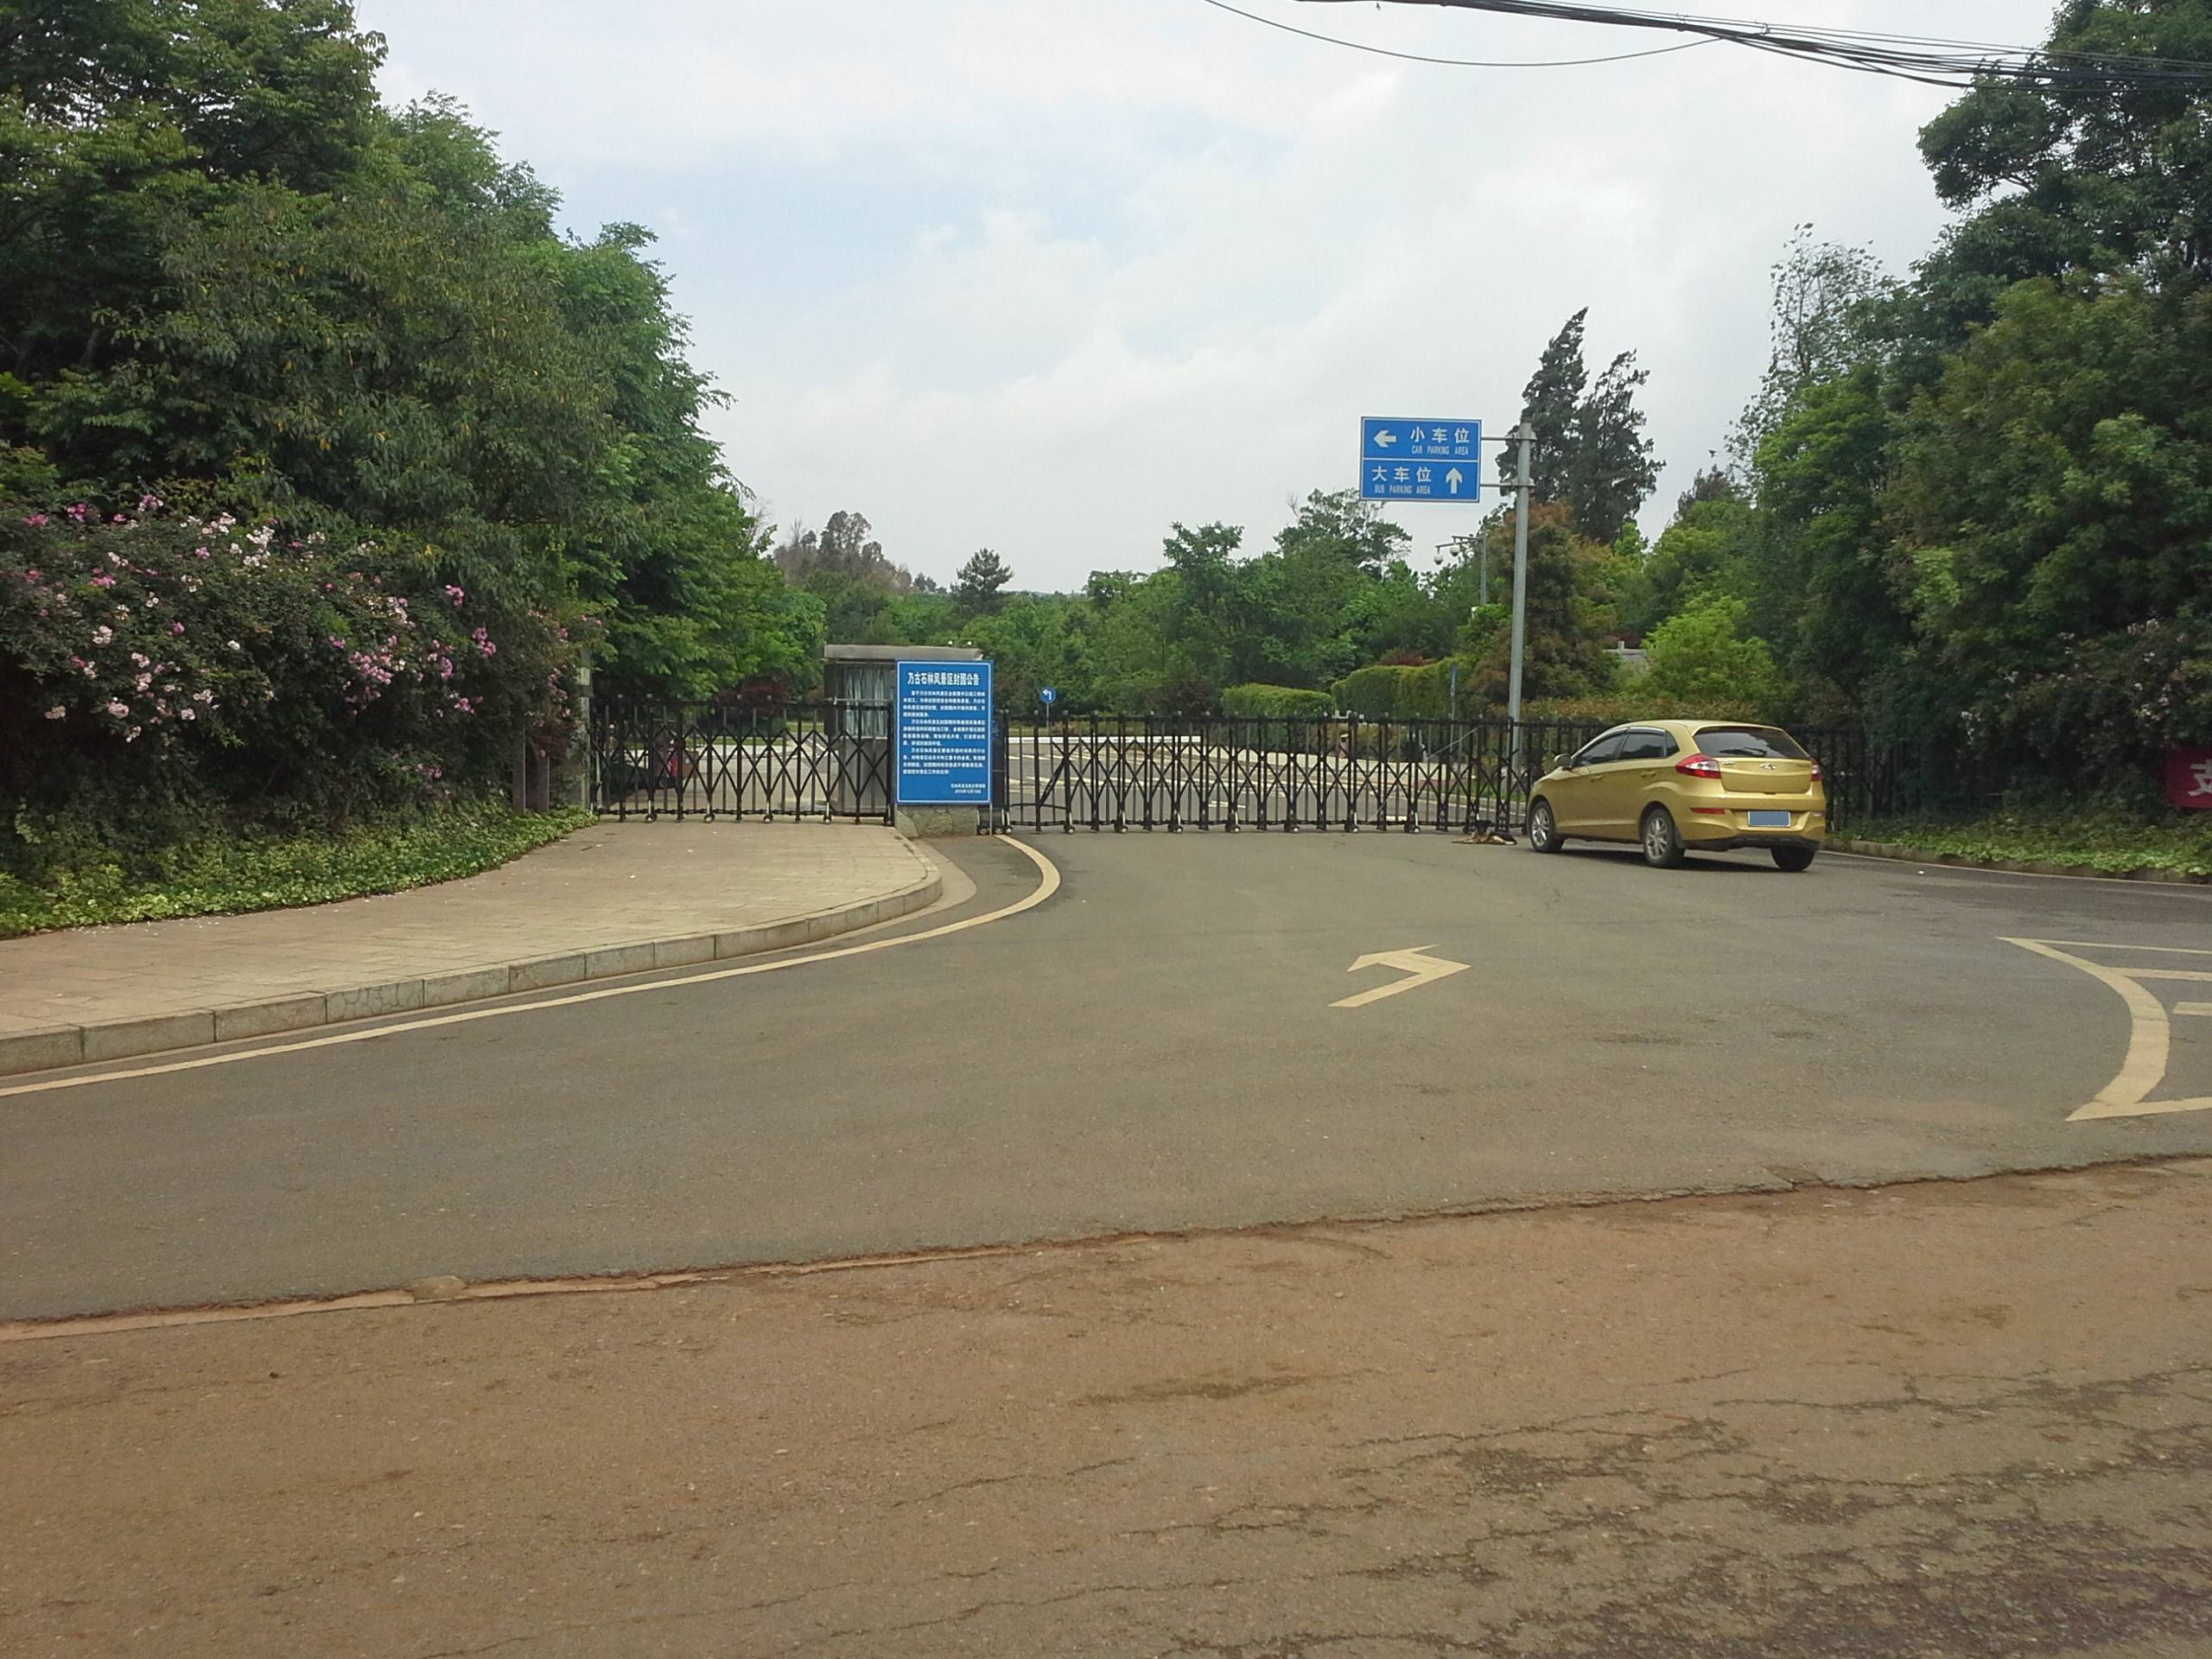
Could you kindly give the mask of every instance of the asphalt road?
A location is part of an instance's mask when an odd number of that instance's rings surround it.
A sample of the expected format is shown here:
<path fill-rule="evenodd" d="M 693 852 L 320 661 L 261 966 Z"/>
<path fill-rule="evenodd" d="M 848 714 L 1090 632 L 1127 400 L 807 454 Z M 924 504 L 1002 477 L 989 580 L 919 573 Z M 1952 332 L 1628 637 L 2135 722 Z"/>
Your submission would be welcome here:
<path fill-rule="evenodd" d="M 1500 1206 L 1568 1198 L 1874 1183 L 2212 1150 L 2212 1110 L 2071 1121 L 2101 1093 L 2212 1101 L 2212 1028 L 2202 982 L 2143 976 L 2212 969 L 2212 891 L 1951 872 L 1830 857 L 1801 877 L 1741 855 L 1662 874 L 1602 850 L 1548 859 L 1435 835 L 1043 836 L 1065 885 L 1033 911 L 954 935 L 750 976 L 668 983 L 617 997 L 549 996 L 515 1014 L 452 1024 L 405 1020 L 377 1039 L 75 1088 L 0 1093 L 0 1318 L 336 1293 L 451 1274 L 469 1281 L 836 1256 L 1013 1240 Z M 1035 888 L 1036 868 L 1009 845 L 936 843 L 974 878 L 965 914 L 993 911 Z M 1402 976 L 1355 958 L 1421 947 L 1465 969 L 1357 1007 L 1331 1005 Z M 2061 941 L 2072 963 L 2010 941 Z M 891 931 L 942 926 L 944 912 Z"/>

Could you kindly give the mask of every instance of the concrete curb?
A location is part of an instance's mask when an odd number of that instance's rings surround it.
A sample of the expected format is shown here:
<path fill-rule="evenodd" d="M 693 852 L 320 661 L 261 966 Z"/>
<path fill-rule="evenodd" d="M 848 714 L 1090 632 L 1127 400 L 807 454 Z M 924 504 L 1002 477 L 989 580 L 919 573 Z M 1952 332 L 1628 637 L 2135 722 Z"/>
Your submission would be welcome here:
<path fill-rule="evenodd" d="M 742 929 L 640 941 L 372 984 L 301 993 L 268 1001 L 89 1025 L 66 1025 L 0 1036 L 0 1077 L 129 1058 L 169 1050 L 283 1033 L 385 1014 L 451 1005 L 606 978 L 718 961 L 791 948 L 895 919 L 937 901 L 943 890 L 941 873 L 917 851 L 924 873 L 907 887 L 864 901 Z"/>
<path fill-rule="evenodd" d="M 2038 861 L 1972 859 L 1960 855 L 1935 853 L 1900 844 L 1853 840 L 1831 836 L 1826 844 L 1834 849 L 1867 857 L 1994 872 L 2145 882 L 2166 885 L 2200 886 L 2212 884 L 2212 878 L 2147 867 L 2114 872 Z"/>

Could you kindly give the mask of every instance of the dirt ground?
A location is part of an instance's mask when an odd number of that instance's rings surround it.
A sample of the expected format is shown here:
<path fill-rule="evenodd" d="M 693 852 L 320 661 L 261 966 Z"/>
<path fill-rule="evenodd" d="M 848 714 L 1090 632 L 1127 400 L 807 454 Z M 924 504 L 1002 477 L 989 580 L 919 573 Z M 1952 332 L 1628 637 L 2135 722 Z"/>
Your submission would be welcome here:
<path fill-rule="evenodd" d="M 2212 1160 L 2063 1174 L 1135 1241 L 807 1273 L 750 1272 L 635 1293 L 446 1302 L 0 1343 L 0 1650 L 10 1655 L 310 1656 L 1215 1656 L 1218 1659 L 1402 1659 L 1454 1653 L 1575 1659 L 2212 1656 Z"/>

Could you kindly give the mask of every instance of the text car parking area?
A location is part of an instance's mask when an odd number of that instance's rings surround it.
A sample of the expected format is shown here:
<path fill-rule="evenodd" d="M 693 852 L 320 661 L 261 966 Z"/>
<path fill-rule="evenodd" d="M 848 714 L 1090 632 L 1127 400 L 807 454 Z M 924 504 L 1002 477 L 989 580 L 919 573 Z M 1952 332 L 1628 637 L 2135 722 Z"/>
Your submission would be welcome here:
<path fill-rule="evenodd" d="M 1442 836 L 1033 837 L 1064 884 L 1045 901 L 985 927 L 747 977 L 664 986 L 349 1044 L 0 1100 L 0 1318 L 348 1291 L 449 1274 L 473 1280 L 792 1260 L 1124 1231 L 1449 1210 L 1566 1198 L 1941 1177 L 2212 1149 L 2212 1113 L 2081 1114 L 2149 1065 L 2144 1011 L 2099 976 L 2015 941 L 2054 942 L 2160 1000 L 2164 1065 L 2136 1103 L 2212 1096 L 2210 992 L 2197 974 L 2212 893 L 1825 859 L 1802 876 L 1738 854 L 1656 873 L 1625 849 L 1543 857 Z M 1039 869 L 1012 846 L 937 842 L 976 879 L 976 911 L 1006 910 L 1037 887 Z"/>

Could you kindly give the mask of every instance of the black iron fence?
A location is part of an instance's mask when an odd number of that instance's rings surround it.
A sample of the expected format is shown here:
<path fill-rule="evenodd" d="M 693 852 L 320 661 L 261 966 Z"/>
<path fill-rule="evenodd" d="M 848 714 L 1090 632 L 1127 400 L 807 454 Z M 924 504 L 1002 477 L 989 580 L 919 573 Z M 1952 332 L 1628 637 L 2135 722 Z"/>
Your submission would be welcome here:
<path fill-rule="evenodd" d="M 1612 722 L 1503 721 L 1133 716 L 1001 718 L 995 735 L 995 824 L 1033 830 L 1438 830 L 1513 833 L 1521 827 L 1530 786 L 1556 756 L 1578 747 Z M 893 816 L 893 708 L 885 702 L 658 705 L 606 702 L 594 707 L 590 741 L 592 805 L 606 816 L 887 821 Z M 1899 810 L 1905 791 L 1896 757 L 1852 730 L 1800 729 L 1796 734 L 1823 766 L 1834 828 Z"/>
<path fill-rule="evenodd" d="M 1582 728 L 1523 724 L 1517 746 L 1506 721 L 1286 718 L 1096 716 L 1007 722 L 1001 816 L 1010 826 L 1032 830 L 1510 830 L 1545 753 L 1579 743 Z"/>
<path fill-rule="evenodd" d="M 643 704 L 609 700 L 594 704 L 590 731 L 590 802 L 595 810 L 608 817 L 886 820 L 892 817 L 891 705 L 882 702 Z"/>

